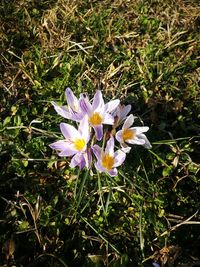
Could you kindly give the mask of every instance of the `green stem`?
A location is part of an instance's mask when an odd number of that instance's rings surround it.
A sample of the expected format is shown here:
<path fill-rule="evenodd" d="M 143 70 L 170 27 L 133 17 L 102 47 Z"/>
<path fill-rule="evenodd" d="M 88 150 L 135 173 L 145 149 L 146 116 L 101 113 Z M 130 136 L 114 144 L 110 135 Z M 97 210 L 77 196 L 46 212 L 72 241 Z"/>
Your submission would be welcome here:
<path fill-rule="evenodd" d="M 85 218 L 81 217 L 81 218 L 93 231 L 97 234 L 98 234 L 99 237 L 105 242 L 106 242 L 106 244 L 110 246 L 116 253 L 120 255 L 121 254 L 111 243 L 98 232 Z"/>
<path fill-rule="evenodd" d="M 83 191 L 86 180 L 88 176 L 89 170 L 87 169 L 84 176 L 80 186 L 80 190 L 79 191 L 77 195 L 76 193 L 76 197 L 78 194 L 77 205 L 76 202 L 76 198 L 75 201 L 75 206 L 76 204 L 74 216 L 72 216 L 72 221 L 75 217 L 76 219 L 77 212 L 80 205 L 82 199 Z M 76 185 L 76 189 L 77 191 L 77 187 Z"/>
<path fill-rule="evenodd" d="M 109 190 L 108 197 L 107 197 L 105 209 L 106 215 L 108 214 L 108 209 L 110 201 L 110 200 L 112 189 L 111 185 L 112 181 L 113 180 L 109 181 L 108 180 L 107 178 L 107 183 L 109 186 Z"/>
<path fill-rule="evenodd" d="M 101 182 L 100 175 L 99 171 L 97 171 L 98 181 L 98 188 L 100 200 L 102 206 L 104 217 L 105 215 L 106 224 L 107 222 L 106 215 L 107 215 L 103 202 L 102 187 Z"/>
<path fill-rule="evenodd" d="M 80 174 L 80 170 L 79 168 L 76 181 L 75 185 L 74 194 L 74 199 L 76 199 L 77 187 Z"/>

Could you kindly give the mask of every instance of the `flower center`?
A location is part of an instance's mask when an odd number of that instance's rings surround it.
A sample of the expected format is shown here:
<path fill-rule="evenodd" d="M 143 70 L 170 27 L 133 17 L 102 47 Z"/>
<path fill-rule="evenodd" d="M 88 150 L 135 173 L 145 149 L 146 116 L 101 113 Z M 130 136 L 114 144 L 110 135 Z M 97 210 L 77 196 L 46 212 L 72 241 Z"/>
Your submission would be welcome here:
<path fill-rule="evenodd" d="M 79 151 L 83 150 L 83 148 L 84 148 L 86 143 L 84 139 L 76 139 L 74 142 L 75 149 Z"/>
<path fill-rule="evenodd" d="M 133 130 L 129 129 L 124 129 L 122 135 L 123 140 L 125 141 L 129 139 L 133 139 L 135 136 L 135 134 Z"/>
<path fill-rule="evenodd" d="M 90 116 L 89 121 L 92 125 L 100 125 L 101 124 L 103 120 L 101 116 L 100 117 L 99 113 L 95 112 Z"/>
<path fill-rule="evenodd" d="M 102 163 L 103 167 L 109 170 L 112 169 L 112 168 L 114 164 L 114 158 L 108 154 L 104 154 L 102 158 Z"/>

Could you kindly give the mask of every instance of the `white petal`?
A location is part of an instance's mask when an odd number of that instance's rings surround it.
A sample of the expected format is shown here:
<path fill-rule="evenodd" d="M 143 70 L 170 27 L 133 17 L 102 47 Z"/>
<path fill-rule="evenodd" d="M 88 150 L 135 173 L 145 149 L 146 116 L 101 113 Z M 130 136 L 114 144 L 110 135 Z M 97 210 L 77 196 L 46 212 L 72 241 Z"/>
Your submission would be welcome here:
<path fill-rule="evenodd" d="M 120 130 L 116 133 L 115 137 L 116 139 L 119 143 L 120 143 L 124 142 L 122 136 L 122 132 L 124 131 Z"/>
<path fill-rule="evenodd" d="M 138 135 L 144 132 L 147 132 L 149 129 L 149 127 L 145 126 L 143 127 L 133 127 L 132 129 L 136 131 L 136 135 Z"/>
<path fill-rule="evenodd" d="M 132 139 L 126 140 L 127 143 L 139 145 L 144 145 L 145 144 L 145 140 L 137 138 L 136 136 L 134 139 Z"/>
<path fill-rule="evenodd" d="M 114 123 L 114 119 L 112 115 L 108 113 L 105 113 L 104 116 L 103 120 L 103 124 L 113 125 Z"/>
<path fill-rule="evenodd" d="M 145 142 L 143 146 L 148 149 L 151 149 L 152 147 L 149 141 L 145 135 L 143 134 L 141 134 L 137 137 L 144 140 Z"/>
<path fill-rule="evenodd" d="M 134 118 L 133 114 L 130 114 L 125 121 L 123 125 L 122 129 L 127 129 L 131 127 L 134 121 Z"/>
<path fill-rule="evenodd" d="M 125 144 L 122 145 L 121 143 L 122 146 L 121 149 L 125 154 L 126 152 L 126 154 L 130 152 L 131 148 L 132 147 L 130 147 Z"/>

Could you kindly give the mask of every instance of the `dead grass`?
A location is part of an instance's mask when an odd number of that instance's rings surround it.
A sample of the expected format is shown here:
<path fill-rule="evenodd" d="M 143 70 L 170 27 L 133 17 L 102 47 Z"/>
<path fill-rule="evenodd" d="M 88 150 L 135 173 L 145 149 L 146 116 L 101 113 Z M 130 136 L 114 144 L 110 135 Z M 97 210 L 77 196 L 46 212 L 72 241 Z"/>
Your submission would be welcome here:
<path fill-rule="evenodd" d="M 200 78 L 200 7 L 198 1 L 168 0 L 164 1 L 154 0 L 147 0 L 125 1 L 121 0 L 87 1 L 81 0 L 33 1 L 22 0 L 9 2 L 5 0 L 0 3 L 0 28 L 1 48 L 0 68 L 1 82 L 0 111 L 2 115 L 2 119 L 15 125 L 29 125 L 32 120 L 38 118 L 43 121 L 43 127 L 50 128 L 59 121 L 52 122 L 55 115 L 51 116 L 52 108 L 49 101 L 55 100 L 61 103 L 65 103 L 64 90 L 69 85 L 76 93 L 85 92 L 93 93 L 97 89 L 101 89 L 107 98 L 120 98 L 132 104 L 135 115 L 139 115 L 151 128 L 151 141 L 155 141 L 168 139 L 175 143 L 174 138 L 188 137 L 182 147 L 174 143 L 174 151 L 169 145 L 164 147 L 157 142 L 155 150 L 161 158 L 161 163 L 157 157 L 151 179 L 157 179 L 161 190 L 158 202 L 165 198 L 167 190 L 172 194 L 169 182 L 176 187 L 179 204 L 184 209 L 184 202 L 199 189 L 194 186 L 198 167 L 197 164 L 199 155 L 198 144 L 194 136 L 199 135 L 199 121 L 200 94 L 199 90 Z M 38 134 L 38 142 L 33 139 L 33 147 L 40 156 L 41 150 L 46 156 L 46 150 L 43 139 Z M 26 131 L 16 145 L 22 149 L 32 141 L 31 133 Z M 144 236 L 151 244 L 152 240 L 152 227 L 147 219 Z M 189 176 L 192 195 L 182 196 L 182 192 L 187 193 L 181 183 L 186 181 Z M 162 174 L 164 159 L 174 171 L 166 176 Z M 155 225 L 155 233 L 165 233 L 166 229 L 162 230 L 162 218 L 157 218 L 161 226 Z M 15 152 L 10 157 L 21 156 L 13 144 L 10 150 Z M 24 166 L 19 165 L 18 176 L 25 170 Z M 191 202 L 190 208 L 194 210 L 198 204 Z M 37 177 L 41 176 L 40 171 L 34 169 L 33 174 L 37 173 Z M 134 238 L 130 232 L 130 241 L 132 247 Z M 127 232 L 122 232 L 122 239 L 127 238 Z M 153 251 L 162 251 L 162 244 Z M 31 145 L 27 149 L 28 153 L 32 154 Z M 169 199 L 174 205 L 178 205 L 174 199 Z M 194 158 L 193 163 L 189 156 L 191 152 Z M 144 210 L 150 206 L 147 200 Z M 166 253 L 161 253 L 158 257 L 162 257 Z M 190 168 L 195 167 L 196 169 L 190 172 Z M 136 179 L 131 172 L 130 177 Z M 50 177 L 48 172 L 45 177 Z"/>

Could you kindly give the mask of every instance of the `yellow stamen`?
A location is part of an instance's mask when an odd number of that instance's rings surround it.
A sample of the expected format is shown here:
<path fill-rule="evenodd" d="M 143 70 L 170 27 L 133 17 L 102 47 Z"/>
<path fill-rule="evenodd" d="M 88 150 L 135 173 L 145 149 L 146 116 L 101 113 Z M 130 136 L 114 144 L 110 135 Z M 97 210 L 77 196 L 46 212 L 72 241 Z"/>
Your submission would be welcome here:
<path fill-rule="evenodd" d="M 109 170 L 112 169 L 112 168 L 114 164 L 114 158 L 108 154 L 104 154 L 106 155 L 103 155 L 102 159 L 102 163 L 103 167 Z"/>
<path fill-rule="evenodd" d="M 75 149 L 79 151 L 80 151 L 84 148 L 85 144 L 86 144 L 84 139 L 76 139 L 74 142 Z"/>
<path fill-rule="evenodd" d="M 135 132 L 133 130 L 129 129 L 124 129 L 122 135 L 123 140 L 125 141 L 129 139 L 133 139 L 135 136 Z"/>
<path fill-rule="evenodd" d="M 101 124 L 103 120 L 101 116 L 100 117 L 99 113 L 95 112 L 90 116 L 89 121 L 91 124 L 92 125 L 100 125 Z"/>

